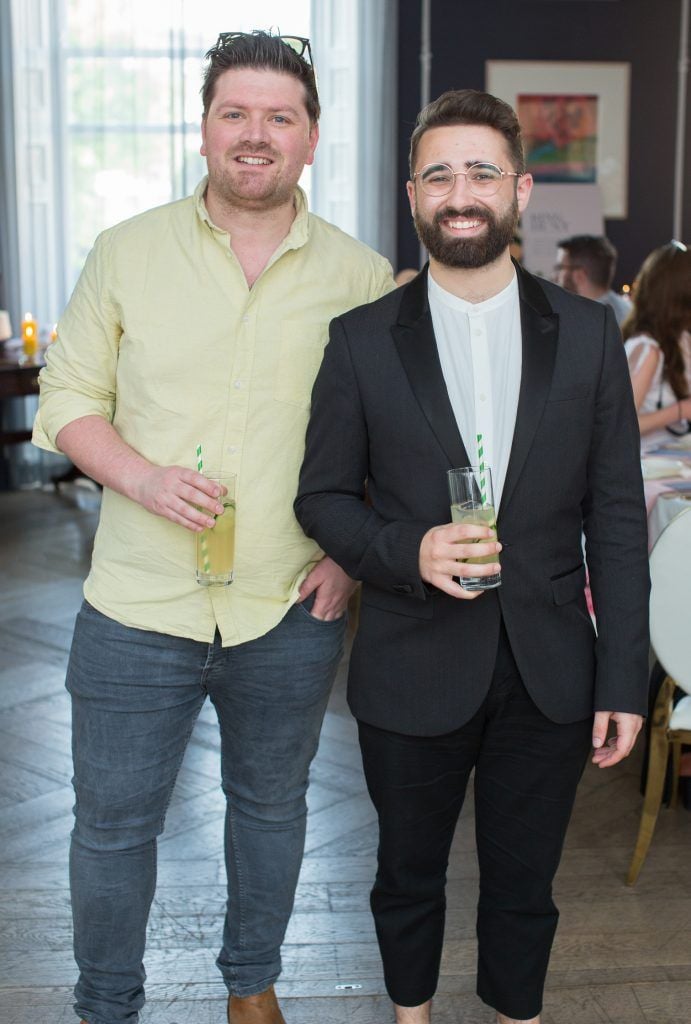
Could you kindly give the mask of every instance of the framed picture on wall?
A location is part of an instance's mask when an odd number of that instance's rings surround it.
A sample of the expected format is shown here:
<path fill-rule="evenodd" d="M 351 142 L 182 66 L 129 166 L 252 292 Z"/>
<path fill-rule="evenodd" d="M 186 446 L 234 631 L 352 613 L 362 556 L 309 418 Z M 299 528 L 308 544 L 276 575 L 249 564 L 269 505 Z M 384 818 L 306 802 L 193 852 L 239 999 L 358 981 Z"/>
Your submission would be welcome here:
<path fill-rule="evenodd" d="M 537 183 L 564 184 L 597 184 L 601 191 L 604 217 L 624 219 L 627 215 L 629 103 L 630 64 L 621 62 L 551 62 L 490 60 L 486 62 L 486 90 L 511 104 L 516 111 L 523 131 L 527 168 Z"/>

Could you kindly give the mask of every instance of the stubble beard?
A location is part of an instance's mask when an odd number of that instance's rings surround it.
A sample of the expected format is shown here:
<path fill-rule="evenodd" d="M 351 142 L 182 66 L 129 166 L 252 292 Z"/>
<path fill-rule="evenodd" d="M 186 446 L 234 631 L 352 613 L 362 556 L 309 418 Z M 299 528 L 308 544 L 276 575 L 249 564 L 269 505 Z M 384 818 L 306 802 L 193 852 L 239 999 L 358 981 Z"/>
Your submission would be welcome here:
<path fill-rule="evenodd" d="M 207 164 L 209 187 L 219 202 L 227 208 L 236 208 L 260 210 L 268 210 L 282 206 L 294 199 L 295 185 L 280 180 L 280 175 L 273 176 L 264 182 L 252 181 L 253 172 L 250 165 L 243 165 L 235 161 L 235 153 L 227 153 L 224 162 L 211 167 Z M 251 155 L 268 158 L 277 161 L 280 155 L 253 145 Z M 250 147 L 245 146 L 239 151 L 246 155 Z"/>
<path fill-rule="evenodd" d="M 461 211 L 449 206 L 437 211 L 432 221 L 425 220 L 416 209 L 414 216 L 415 227 L 420 241 L 431 257 L 441 264 L 456 269 L 476 269 L 489 265 L 499 258 L 512 242 L 518 223 L 519 211 L 516 196 L 504 216 L 498 217 L 489 209 L 482 207 L 465 207 Z M 454 238 L 444 234 L 440 222 L 447 219 L 472 220 L 481 219 L 487 223 L 486 231 L 482 235 L 470 238 Z"/>

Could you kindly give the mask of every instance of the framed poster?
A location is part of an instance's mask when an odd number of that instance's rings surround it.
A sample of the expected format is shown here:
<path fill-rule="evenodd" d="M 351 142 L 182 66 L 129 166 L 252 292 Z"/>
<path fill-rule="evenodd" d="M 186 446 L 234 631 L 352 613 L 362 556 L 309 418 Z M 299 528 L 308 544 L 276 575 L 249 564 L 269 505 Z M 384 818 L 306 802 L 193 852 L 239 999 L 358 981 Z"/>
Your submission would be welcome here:
<path fill-rule="evenodd" d="M 486 61 L 486 90 L 506 101 L 516 110 L 523 131 L 527 168 L 537 183 L 562 184 L 597 184 L 601 190 L 604 217 L 625 218 L 627 214 L 629 98 L 630 65 L 626 63 L 503 61 Z"/>

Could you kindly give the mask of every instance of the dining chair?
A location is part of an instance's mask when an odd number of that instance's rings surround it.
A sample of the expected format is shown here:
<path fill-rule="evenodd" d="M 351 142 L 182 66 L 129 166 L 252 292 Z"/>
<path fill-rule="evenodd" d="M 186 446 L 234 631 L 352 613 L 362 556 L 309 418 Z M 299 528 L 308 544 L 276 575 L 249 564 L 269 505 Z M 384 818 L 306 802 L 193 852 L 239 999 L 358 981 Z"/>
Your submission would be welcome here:
<path fill-rule="evenodd" d="M 689 613 L 691 606 L 691 507 L 679 513 L 665 528 L 655 544 L 650 557 L 651 588 L 650 607 L 651 645 L 666 675 L 656 699 L 651 719 L 648 769 L 639 831 L 627 878 L 627 885 L 634 885 L 647 855 L 661 805 L 670 751 L 672 755 L 672 785 L 671 806 L 676 807 L 682 744 L 691 744 L 691 635 Z M 673 703 L 676 688 L 685 691 L 686 696 Z"/>

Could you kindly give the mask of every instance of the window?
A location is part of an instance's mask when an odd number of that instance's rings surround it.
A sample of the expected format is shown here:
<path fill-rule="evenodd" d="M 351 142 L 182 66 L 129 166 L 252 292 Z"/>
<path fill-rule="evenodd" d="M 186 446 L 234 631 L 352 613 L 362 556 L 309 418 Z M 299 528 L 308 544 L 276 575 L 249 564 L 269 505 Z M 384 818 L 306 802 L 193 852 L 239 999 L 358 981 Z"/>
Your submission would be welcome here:
<path fill-rule="evenodd" d="M 12 0 L 18 229 L 22 307 L 33 309 L 44 329 L 59 316 L 97 234 L 104 228 L 144 210 L 191 193 L 206 168 L 199 153 L 201 108 L 200 91 L 203 55 L 221 31 L 272 27 L 299 35 L 310 35 L 310 0 L 253 0 L 251 5 L 230 4 L 225 0 L 68 0 L 56 5 L 46 0 Z"/>

